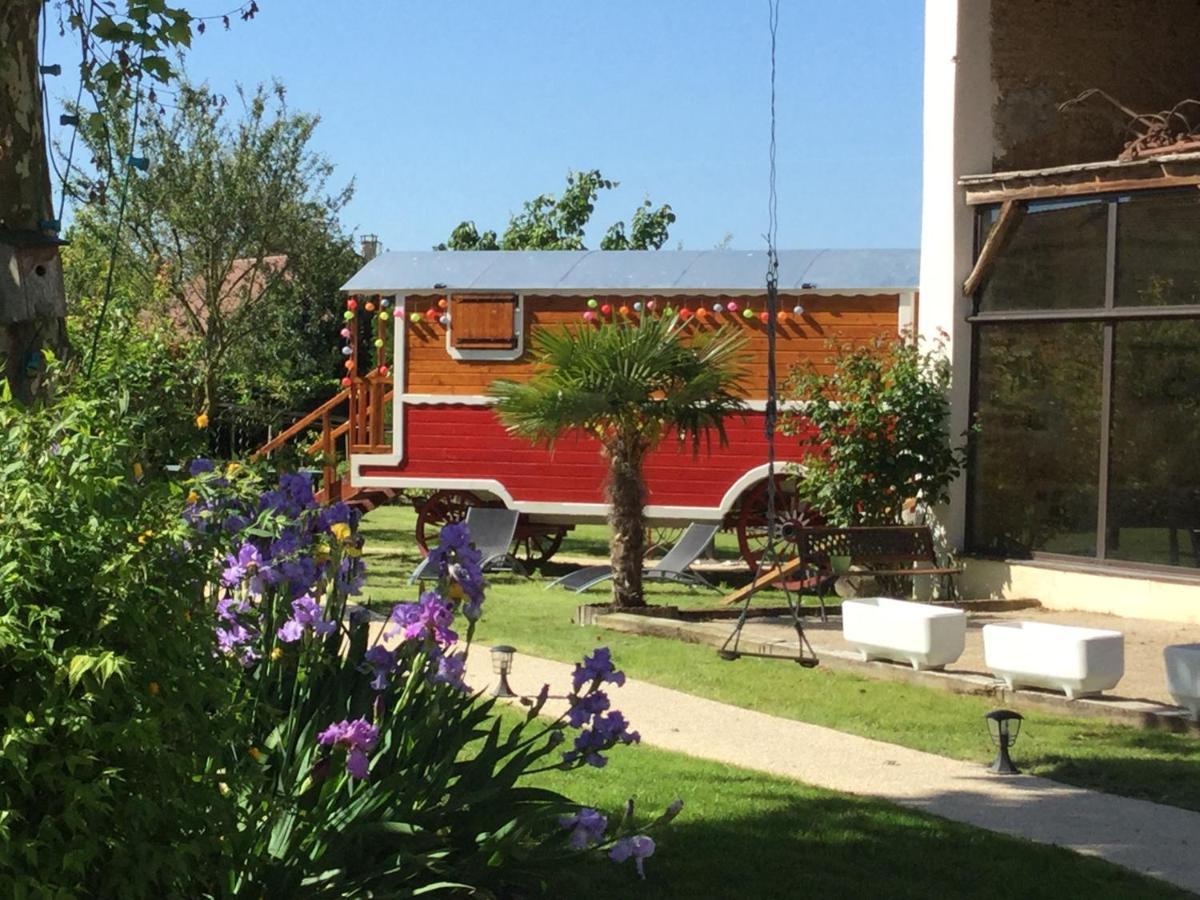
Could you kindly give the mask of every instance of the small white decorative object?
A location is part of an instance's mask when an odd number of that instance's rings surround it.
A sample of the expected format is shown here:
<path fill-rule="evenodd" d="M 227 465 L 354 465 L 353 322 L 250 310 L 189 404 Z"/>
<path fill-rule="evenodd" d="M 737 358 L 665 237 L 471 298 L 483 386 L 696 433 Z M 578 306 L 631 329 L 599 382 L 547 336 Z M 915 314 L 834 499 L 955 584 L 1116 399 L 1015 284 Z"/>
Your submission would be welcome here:
<path fill-rule="evenodd" d="M 881 597 L 842 601 L 843 639 L 858 649 L 864 661 L 874 658 L 909 662 L 915 670 L 941 668 L 957 660 L 965 648 L 966 614 L 960 610 Z"/>
<path fill-rule="evenodd" d="M 1070 700 L 1116 687 L 1124 672 L 1123 633 L 1115 631 L 1037 622 L 1010 622 L 985 625 L 982 630 L 986 666 L 1012 690 L 1020 685 L 1062 690 Z"/>
<path fill-rule="evenodd" d="M 1200 643 L 1173 645 L 1164 648 L 1164 660 L 1169 691 L 1176 704 L 1187 709 L 1195 719 L 1200 720 Z"/>
<path fill-rule="evenodd" d="M 797 305 L 793 307 L 793 315 L 800 316 L 804 314 L 804 307 L 801 305 Z"/>

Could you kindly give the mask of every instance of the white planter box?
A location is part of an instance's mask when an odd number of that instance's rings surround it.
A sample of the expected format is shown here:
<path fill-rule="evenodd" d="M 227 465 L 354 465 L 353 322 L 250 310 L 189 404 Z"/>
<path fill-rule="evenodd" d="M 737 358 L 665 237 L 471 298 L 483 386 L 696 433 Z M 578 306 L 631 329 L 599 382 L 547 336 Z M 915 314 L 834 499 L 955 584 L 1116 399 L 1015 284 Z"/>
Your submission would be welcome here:
<path fill-rule="evenodd" d="M 1006 683 L 1007 687 L 1030 686 L 1062 690 L 1069 699 L 1110 689 L 1120 681 L 1124 671 L 1123 636 L 1121 632 L 1036 622 L 986 624 L 982 630 L 986 664 L 991 672 Z"/>
<path fill-rule="evenodd" d="M 906 661 L 915 669 L 940 668 L 958 659 L 965 647 L 966 614 L 959 610 L 887 598 L 856 599 L 842 602 L 843 638 L 859 650 L 864 660 L 875 658 Z"/>
<path fill-rule="evenodd" d="M 1170 645 L 1163 649 L 1169 692 L 1176 703 L 1189 710 L 1193 717 L 1200 720 L 1200 644 Z"/>

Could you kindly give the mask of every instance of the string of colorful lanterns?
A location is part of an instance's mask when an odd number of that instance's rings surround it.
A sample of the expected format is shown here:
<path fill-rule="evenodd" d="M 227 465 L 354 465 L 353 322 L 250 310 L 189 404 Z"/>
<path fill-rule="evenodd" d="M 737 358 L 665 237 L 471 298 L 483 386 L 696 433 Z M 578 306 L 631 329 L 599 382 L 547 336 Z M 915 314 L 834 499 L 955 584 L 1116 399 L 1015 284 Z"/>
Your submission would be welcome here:
<path fill-rule="evenodd" d="M 668 317 L 678 314 L 681 322 L 695 321 L 701 324 L 725 315 L 744 320 L 748 322 L 756 320 L 763 324 L 769 324 L 769 314 L 765 309 L 757 312 L 749 305 L 742 306 L 735 300 L 712 303 L 711 309 L 701 304 L 693 310 L 685 305 L 676 310 L 669 302 L 662 308 L 661 314 Z M 632 305 L 624 303 L 615 309 L 608 303 L 603 303 L 594 298 L 589 298 L 581 317 L 587 323 L 597 323 L 616 316 L 624 320 L 643 313 L 652 314 L 658 312 L 658 302 L 654 299 L 633 301 Z M 805 314 L 804 306 L 796 304 L 791 311 L 779 310 L 776 314 L 776 323 L 785 324 L 793 317 L 798 319 Z"/>
<path fill-rule="evenodd" d="M 387 362 L 387 345 L 386 334 L 388 323 L 394 318 L 400 319 L 403 315 L 402 305 L 397 302 L 394 312 L 389 311 L 392 305 L 392 298 L 376 294 L 369 299 L 353 295 L 346 300 L 342 327 L 339 333 L 344 342 L 340 352 L 344 358 L 343 366 L 345 371 L 340 383 L 345 387 L 351 386 L 358 372 L 359 319 L 360 313 L 365 315 L 364 327 L 374 327 L 375 336 L 371 344 L 375 351 L 374 365 L 364 374 L 369 375 L 375 373 L 386 377 L 391 370 Z"/>

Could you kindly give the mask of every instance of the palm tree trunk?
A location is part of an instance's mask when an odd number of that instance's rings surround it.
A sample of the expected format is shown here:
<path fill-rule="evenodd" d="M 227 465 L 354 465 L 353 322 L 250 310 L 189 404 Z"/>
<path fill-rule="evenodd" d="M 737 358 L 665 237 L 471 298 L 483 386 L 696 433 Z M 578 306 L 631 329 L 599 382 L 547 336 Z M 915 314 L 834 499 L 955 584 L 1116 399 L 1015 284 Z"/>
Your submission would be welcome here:
<path fill-rule="evenodd" d="M 646 605 L 642 588 L 642 563 L 645 547 L 645 530 L 644 515 L 645 487 L 641 470 L 645 449 L 639 435 L 618 435 L 606 449 L 610 464 L 607 491 L 610 509 L 609 522 L 611 527 L 612 603 L 615 608 L 642 607 Z"/>

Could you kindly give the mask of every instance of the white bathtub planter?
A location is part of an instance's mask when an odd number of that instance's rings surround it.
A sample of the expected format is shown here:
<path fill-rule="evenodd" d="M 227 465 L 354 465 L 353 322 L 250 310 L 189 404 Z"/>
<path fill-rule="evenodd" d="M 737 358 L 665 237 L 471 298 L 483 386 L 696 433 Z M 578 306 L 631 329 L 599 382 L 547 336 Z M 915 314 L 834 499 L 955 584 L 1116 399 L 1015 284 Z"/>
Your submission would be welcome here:
<path fill-rule="evenodd" d="M 1189 711 L 1194 718 L 1200 721 L 1200 644 L 1169 645 L 1163 649 L 1169 692 L 1176 703 Z"/>
<path fill-rule="evenodd" d="M 858 649 L 865 661 L 874 658 L 909 662 L 916 670 L 940 668 L 957 660 L 965 648 L 966 614 L 959 610 L 887 598 L 866 598 L 855 600 L 845 600 L 842 604 L 843 638 Z"/>
<path fill-rule="evenodd" d="M 994 675 L 1004 681 L 1010 690 L 1021 685 L 1062 690 L 1070 699 L 1111 689 L 1120 681 L 1124 671 L 1123 634 L 1115 631 L 1036 622 L 1010 622 L 985 625 L 982 630 L 986 665 Z"/>

